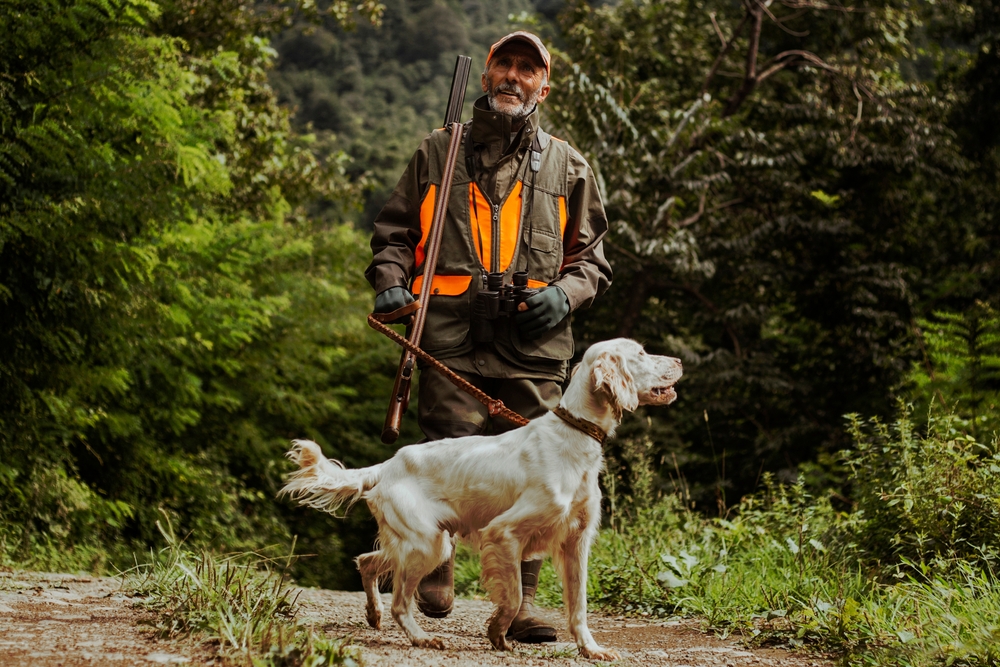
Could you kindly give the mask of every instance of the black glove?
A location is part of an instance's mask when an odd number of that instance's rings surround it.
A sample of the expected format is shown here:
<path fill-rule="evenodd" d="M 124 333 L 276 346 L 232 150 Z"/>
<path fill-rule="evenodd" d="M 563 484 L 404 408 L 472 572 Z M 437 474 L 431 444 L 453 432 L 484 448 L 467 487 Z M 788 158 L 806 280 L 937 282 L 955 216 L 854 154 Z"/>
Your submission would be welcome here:
<path fill-rule="evenodd" d="M 411 303 L 415 300 L 412 294 L 406 288 L 399 286 L 395 286 L 387 289 L 376 296 L 374 308 L 374 313 L 390 313 Z"/>
<path fill-rule="evenodd" d="M 527 339 L 538 338 L 553 328 L 569 314 L 570 310 L 568 299 L 564 291 L 559 286 L 552 286 L 543 289 L 533 296 L 529 297 L 524 303 L 528 309 L 523 311 L 519 308 L 515 320 L 522 338 Z"/>

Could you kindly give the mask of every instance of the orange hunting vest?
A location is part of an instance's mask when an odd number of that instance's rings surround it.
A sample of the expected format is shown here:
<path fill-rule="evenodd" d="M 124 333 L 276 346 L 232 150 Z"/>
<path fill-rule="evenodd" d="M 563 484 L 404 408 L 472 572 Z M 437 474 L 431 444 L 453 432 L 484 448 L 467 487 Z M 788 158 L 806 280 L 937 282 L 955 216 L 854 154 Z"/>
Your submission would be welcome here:
<path fill-rule="evenodd" d="M 466 166 L 464 141 L 455 169 L 440 252 L 433 282 L 422 346 L 440 359 L 471 352 L 474 346 L 469 335 L 473 303 L 479 290 L 485 287 L 485 274 L 492 271 L 504 272 L 508 283 L 514 271 L 528 271 L 530 287 L 544 287 L 559 277 L 563 259 L 563 236 L 567 223 L 567 183 L 569 148 L 565 142 L 541 133 L 541 160 L 537 173 L 531 169 L 531 148 L 524 155 L 519 177 L 501 202 L 490 202 L 470 175 Z M 539 339 L 522 341 L 513 323 L 504 318 L 494 321 L 495 345 L 503 352 L 525 362 L 536 360 L 569 360 L 573 354 L 573 343 L 569 316 Z M 422 287 L 425 249 L 450 137 L 446 130 L 438 130 L 430 135 L 428 169 L 429 182 L 419 209 L 422 237 L 415 250 L 416 272 L 410 289 L 416 295 Z M 464 132 L 470 132 L 470 121 L 464 125 Z"/>

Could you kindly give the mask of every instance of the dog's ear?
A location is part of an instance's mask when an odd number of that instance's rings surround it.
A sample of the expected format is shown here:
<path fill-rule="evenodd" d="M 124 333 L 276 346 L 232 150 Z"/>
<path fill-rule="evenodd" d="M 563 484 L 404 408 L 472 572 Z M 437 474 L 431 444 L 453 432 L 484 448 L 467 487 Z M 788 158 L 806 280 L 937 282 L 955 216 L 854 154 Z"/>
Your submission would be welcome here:
<path fill-rule="evenodd" d="M 604 391 L 609 395 L 616 417 L 620 419 L 623 411 L 634 411 L 638 406 L 639 401 L 633 378 L 626 367 L 625 361 L 621 355 L 608 351 L 600 354 L 595 361 L 592 368 L 592 375 L 595 389 Z"/>

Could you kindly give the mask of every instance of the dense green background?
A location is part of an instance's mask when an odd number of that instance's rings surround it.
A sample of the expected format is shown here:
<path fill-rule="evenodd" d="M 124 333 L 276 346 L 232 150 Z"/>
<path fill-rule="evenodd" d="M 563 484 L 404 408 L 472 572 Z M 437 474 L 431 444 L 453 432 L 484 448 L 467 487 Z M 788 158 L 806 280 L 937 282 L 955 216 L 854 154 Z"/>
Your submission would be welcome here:
<path fill-rule="evenodd" d="M 455 53 L 474 56 L 471 104 L 489 42 L 515 27 L 530 27 L 553 44 L 553 93 L 543 110 L 547 126 L 587 154 L 600 178 L 613 229 L 606 247 L 617 276 L 608 296 L 575 319 L 579 346 L 621 334 L 684 359 L 686 374 L 676 405 L 630 416 L 611 450 L 616 493 L 628 493 L 645 461 L 655 465 L 654 492 L 682 488 L 686 501 L 713 511 L 732 506 L 769 471 L 788 481 L 801 471 L 813 490 L 833 489 L 849 504 L 852 479 L 834 455 L 850 445 L 843 414 L 893 416 L 899 397 L 942 412 L 958 408 L 961 427 L 985 443 L 997 426 L 1000 356 L 997 325 L 1000 71 L 1000 11 L 991 2 L 868 2 L 861 11 L 708 1 L 588 3 L 398 0 L 358 13 L 347 4 L 110 0 L 8 0 L 0 6 L 0 472 L 0 560 L 21 566 L 105 569 L 161 543 L 156 523 L 167 516 L 190 543 L 237 550 L 298 541 L 300 580 L 332 586 L 354 585 L 350 558 L 371 544 L 371 524 L 359 510 L 346 524 L 275 501 L 289 438 L 312 437 L 349 466 L 370 464 L 392 454 L 377 439 L 398 352 L 363 325 L 373 297 L 363 279 L 369 224 L 422 135 L 441 122 Z M 748 53 L 758 53 L 757 72 L 768 76 L 748 77 Z M 418 438 L 411 416 L 402 443 Z"/>

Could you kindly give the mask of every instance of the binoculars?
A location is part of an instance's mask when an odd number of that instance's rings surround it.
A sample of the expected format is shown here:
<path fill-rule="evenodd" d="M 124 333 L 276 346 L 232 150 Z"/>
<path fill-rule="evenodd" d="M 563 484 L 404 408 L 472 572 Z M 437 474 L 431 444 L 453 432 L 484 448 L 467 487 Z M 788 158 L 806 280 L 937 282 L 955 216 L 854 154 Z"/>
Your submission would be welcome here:
<path fill-rule="evenodd" d="M 486 289 L 479 291 L 473 308 L 472 329 L 473 340 L 478 343 L 494 341 L 493 321 L 516 313 L 518 305 L 540 291 L 537 289 L 528 287 L 528 274 L 525 270 L 513 273 L 511 283 L 505 285 L 503 273 L 495 272 L 486 274 Z"/>

